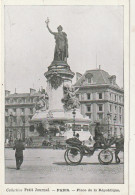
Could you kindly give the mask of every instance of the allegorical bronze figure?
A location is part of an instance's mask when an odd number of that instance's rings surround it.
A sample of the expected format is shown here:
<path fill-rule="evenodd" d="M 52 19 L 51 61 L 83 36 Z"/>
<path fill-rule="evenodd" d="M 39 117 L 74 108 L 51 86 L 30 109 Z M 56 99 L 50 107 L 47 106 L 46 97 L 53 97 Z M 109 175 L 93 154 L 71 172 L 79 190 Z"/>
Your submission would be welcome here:
<path fill-rule="evenodd" d="M 68 43 L 67 34 L 64 32 L 62 32 L 63 29 L 61 25 L 59 25 L 57 29 L 58 29 L 58 32 L 52 32 L 51 29 L 50 30 L 48 23 L 49 25 L 49 20 L 47 17 L 47 20 L 45 22 L 50 33 L 54 35 L 55 41 L 56 42 L 54 54 L 54 60 L 57 61 L 65 61 L 66 63 L 68 56 Z"/>

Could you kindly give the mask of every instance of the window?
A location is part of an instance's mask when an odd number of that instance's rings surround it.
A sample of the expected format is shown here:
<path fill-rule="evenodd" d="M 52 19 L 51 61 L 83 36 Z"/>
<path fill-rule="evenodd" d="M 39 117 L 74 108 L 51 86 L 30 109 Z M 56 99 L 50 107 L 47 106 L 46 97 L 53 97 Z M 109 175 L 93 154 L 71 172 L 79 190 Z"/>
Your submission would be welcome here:
<path fill-rule="evenodd" d="M 110 103 L 110 112 L 112 112 L 112 105 Z"/>
<path fill-rule="evenodd" d="M 14 103 L 17 103 L 17 99 L 15 97 L 14 99 Z"/>
<path fill-rule="evenodd" d="M 31 125 L 30 128 L 30 132 L 34 132 L 34 125 Z"/>
<path fill-rule="evenodd" d="M 76 94 L 76 96 L 79 100 L 79 94 Z"/>
<path fill-rule="evenodd" d="M 10 99 L 10 103 L 13 103 L 13 99 Z"/>
<path fill-rule="evenodd" d="M 87 97 L 88 100 L 91 99 L 91 94 L 89 93 L 88 92 Z"/>
<path fill-rule="evenodd" d="M 26 113 L 25 112 L 24 108 L 21 108 L 21 113 L 22 115 Z"/>
<path fill-rule="evenodd" d="M 120 115 L 119 119 L 120 117 L 120 125 L 122 122 L 122 117 Z"/>
<path fill-rule="evenodd" d="M 110 122 L 112 122 L 112 115 L 110 115 Z"/>
<path fill-rule="evenodd" d="M 91 105 L 90 105 L 88 106 L 87 107 L 87 112 L 91 112 Z"/>
<path fill-rule="evenodd" d="M 121 96 L 119 96 L 119 102 L 121 102 Z"/>
<path fill-rule="evenodd" d="M 98 115 L 98 119 L 101 120 L 103 119 L 103 114 L 101 113 L 99 114 Z"/>
<path fill-rule="evenodd" d="M 102 93 L 99 93 L 99 99 L 102 99 Z"/>
<path fill-rule="evenodd" d="M 16 108 L 13 109 L 14 114 L 16 114 Z"/>
<path fill-rule="evenodd" d="M 90 78 L 88 78 L 88 82 L 89 84 L 92 83 L 92 79 Z"/>
<path fill-rule="evenodd" d="M 33 114 L 33 108 L 30 108 L 30 114 Z"/>
<path fill-rule="evenodd" d="M 124 103 L 124 97 L 122 95 L 121 100 L 121 102 Z"/>
<path fill-rule="evenodd" d="M 25 121 L 25 116 L 21 116 L 22 125 L 24 125 Z"/>
<path fill-rule="evenodd" d="M 115 101 L 117 101 L 117 95 L 115 95 Z"/>
<path fill-rule="evenodd" d="M 9 103 L 9 99 L 6 99 L 6 103 Z"/>
<path fill-rule="evenodd" d="M 91 119 L 91 113 L 90 113 L 86 115 L 90 118 L 88 119 Z"/>
<path fill-rule="evenodd" d="M 122 128 L 120 128 L 120 134 L 123 134 Z"/>
<path fill-rule="evenodd" d="M 101 105 L 98 105 L 99 111 L 103 111 L 103 105 L 99 104 Z"/>
<path fill-rule="evenodd" d="M 30 98 L 28 96 L 26 99 L 27 104 L 28 103 L 30 102 Z"/>
<path fill-rule="evenodd" d="M 116 120 L 115 122 L 117 122 L 117 116 L 118 115 L 114 115 L 114 117 Z"/>
<path fill-rule="evenodd" d="M 33 103 L 33 98 L 30 98 L 30 102 Z"/>
<path fill-rule="evenodd" d="M 83 131 L 88 131 L 88 125 L 83 125 Z"/>
<path fill-rule="evenodd" d="M 14 115 L 13 120 L 13 122 L 16 123 L 17 121 L 17 119 Z"/>
<path fill-rule="evenodd" d="M 112 100 L 112 93 L 110 93 L 110 100 Z"/>
<path fill-rule="evenodd" d="M 123 108 L 119 107 L 119 113 L 121 114 L 122 109 Z"/>
<path fill-rule="evenodd" d="M 84 94 L 81 94 L 81 100 L 84 100 Z"/>
<path fill-rule="evenodd" d="M 20 97 L 18 100 L 18 103 L 22 103 L 22 99 Z"/>
<path fill-rule="evenodd" d="M 85 77 L 87 80 L 85 81 L 89 84 L 93 83 L 92 82 L 93 75 L 91 73 L 87 73 Z"/>
<path fill-rule="evenodd" d="M 8 117 L 6 115 L 5 120 L 5 122 L 8 123 Z"/>
<path fill-rule="evenodd" d="M 117 112 L 117 106 L 115 106 L 115 112 Z"/>
<path fill-rule="evenodd" d="M 117 134 L 117 128 L 115 126 L 114 131 L 114 136 L 118 135 Z"/>
<path fill-rule="evenodd" d="M 25 98 L 22 99 L 23 103 L 25 103 Z"/>
<path fill-rule="evenodd" d="M 8 109 L 5 109 L 5 114 L 8 115 Z"/>

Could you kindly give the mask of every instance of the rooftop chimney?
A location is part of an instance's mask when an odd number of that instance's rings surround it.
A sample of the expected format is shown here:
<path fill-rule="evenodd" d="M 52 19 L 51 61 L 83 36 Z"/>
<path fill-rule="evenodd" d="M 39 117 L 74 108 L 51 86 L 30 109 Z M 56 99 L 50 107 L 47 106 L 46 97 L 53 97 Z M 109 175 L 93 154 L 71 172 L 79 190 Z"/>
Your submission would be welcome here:
<path fill-rule="evenodd" d="M 31 88 L 30 89 L 30 93 L 31 95 L 35 94 L 36 90 Z"/>
<path fill-rule="evenodd" d="M 16 93 L 16 87 L 15 89 L 15 95 Z"/>
<path fill-rule="evenodd" d="M 6 97 L 10 95 L 10 91 L 6 90 L 5 91 L 5 95 Z"/>

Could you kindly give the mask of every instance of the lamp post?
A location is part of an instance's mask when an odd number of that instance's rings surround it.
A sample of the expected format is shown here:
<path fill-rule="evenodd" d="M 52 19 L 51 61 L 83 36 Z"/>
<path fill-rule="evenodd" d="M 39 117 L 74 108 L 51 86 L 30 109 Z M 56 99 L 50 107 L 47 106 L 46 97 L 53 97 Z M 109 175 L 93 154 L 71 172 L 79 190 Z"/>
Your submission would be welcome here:
<path fill-rule="evenodd" d="M 108 125 L 108 139 L 112 138 L 111 137 L 111 132 L 109 126 L 109 122 L 111 114 L 109 112 L 107 113 Z"/>
<path fill-rule="evenodd" d="M 22 136 L 23 141 L 25 141 L 25 117 L 22 121 L 23 123 Z"/>
<path fill-rule="evenodd" d="M 114 137 L 116 137 L 116 135 L 117 135 L 115 126 L 116 122 L 116 115 L 113 120 L 114 122 Z"/>
<path fill-rule="evenodd" d="M 12 139 L 13 129 L 12 130 L 13 117 L 12 111 L 9 116 L 10 116 L 10 136 L 9 140 L 11 143 Z"/>
<path fill-rule="evenodd" d="M 73 136 L 75 136 L 75 122 L 76 110 L 77 109 L 73 108 L 73 113 L 72 111 L 73 117 Z"/>

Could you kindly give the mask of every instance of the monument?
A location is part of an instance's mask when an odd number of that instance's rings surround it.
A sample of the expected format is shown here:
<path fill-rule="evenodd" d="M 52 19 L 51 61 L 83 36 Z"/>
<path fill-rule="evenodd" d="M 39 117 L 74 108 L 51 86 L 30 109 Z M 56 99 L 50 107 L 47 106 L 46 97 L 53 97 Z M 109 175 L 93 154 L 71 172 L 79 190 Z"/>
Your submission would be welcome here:
<path fill-rule="evenodd" d="M 70 132 L 70 134 L 75 135 L 75 131 L 79 131 L 79 133 L 83 132 L 83 127 L 88 128 L 90 121 L 87 117 L 85 118 L 80 114 L 79 107 L 79 101 L 76 96 L 76 92 L 77 92 L 72 85 L 72 79 L 74 76 L 74 72 L 71 71 L 70 67 L 67 62 L 67 58 L 69 57 L 68 52 L 68 42 L 67 35 L 63 30 L 62 25 L 58 26 L 58 32 L 52 32 L 52 31 L 49 26 L 49 18 L 45 21 L 48 31 L 54 36 L 55 40 L 54 58 L 52 62 L 48 67 L 48 71 L 44 73 L 45 78 L 46 76 L 47 82 L 47 86 L 45 94 L 44 92 L 44 97 L 41 97 L 41 99 L 36 105 L 38 109 L 37 110 L 35 114 L 32 118 L 31 123 L 36 124 L 40 123 L 45 124 L 57 124 L 58 128 L 56 129 L 59 129 L 59 125 L 63 124 L 67 127 L 66 131 Z"/>

